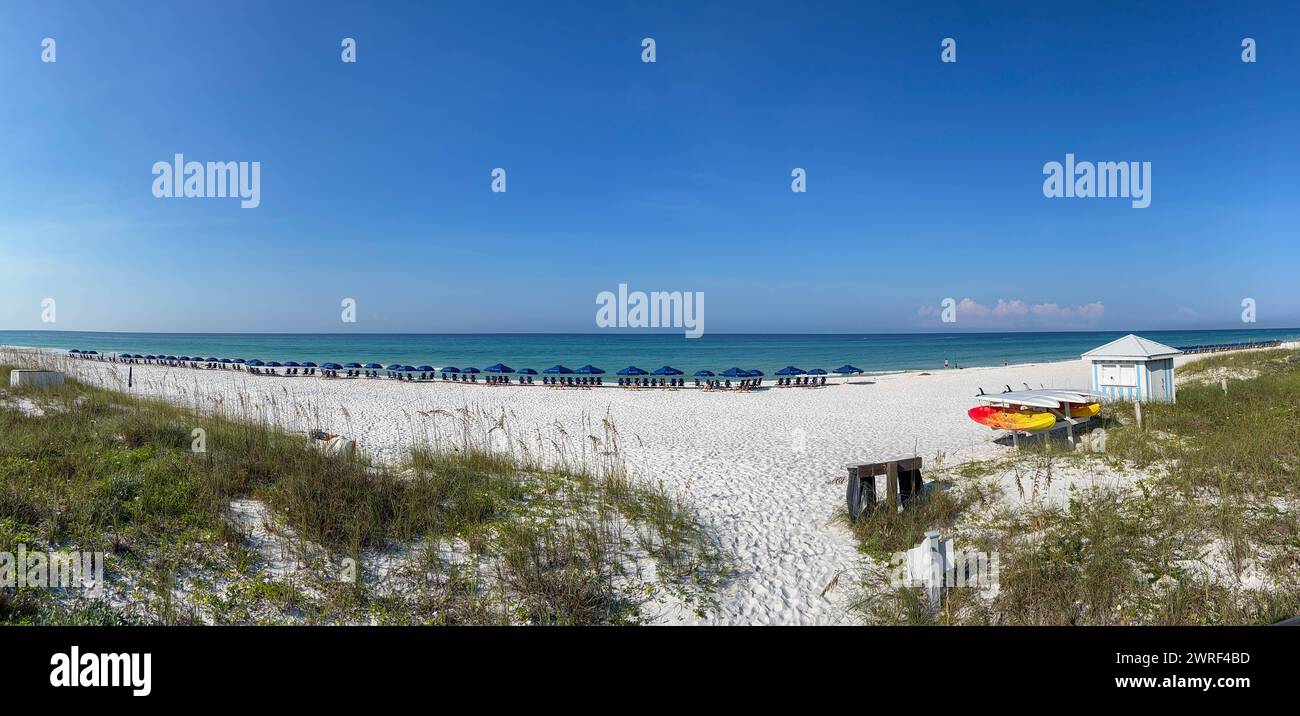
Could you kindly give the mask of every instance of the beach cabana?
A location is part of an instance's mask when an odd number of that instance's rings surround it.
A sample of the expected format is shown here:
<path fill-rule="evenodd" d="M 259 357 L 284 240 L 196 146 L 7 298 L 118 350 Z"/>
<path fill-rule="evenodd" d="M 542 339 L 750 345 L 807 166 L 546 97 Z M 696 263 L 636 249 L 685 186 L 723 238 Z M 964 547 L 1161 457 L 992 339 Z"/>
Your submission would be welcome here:
<path fill-rule="evenodd" d="M 1083 359 L 1089 362 L 1093 391 L 1111 400 L 1124 399 L 1136 401 L 1174 402 L 1176 398 L 1174 374 L 1174 357 L 1181 354 L 1181 350 L 1130 334 L 1082 354 Z"/>

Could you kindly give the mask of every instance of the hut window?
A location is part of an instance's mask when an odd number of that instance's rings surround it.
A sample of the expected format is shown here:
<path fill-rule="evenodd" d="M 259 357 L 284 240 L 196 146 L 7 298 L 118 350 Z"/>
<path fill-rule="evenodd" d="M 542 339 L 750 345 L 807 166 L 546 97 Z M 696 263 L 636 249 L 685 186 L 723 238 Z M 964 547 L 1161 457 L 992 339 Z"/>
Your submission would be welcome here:
<path fill-rule="evenodd" d="M 1128 387 L 1136 387 L 1137 370 L 1135 365 L 1127 364 L 1102 364 L 1100 368 L 1100 385 L 1105 386 Z"/>

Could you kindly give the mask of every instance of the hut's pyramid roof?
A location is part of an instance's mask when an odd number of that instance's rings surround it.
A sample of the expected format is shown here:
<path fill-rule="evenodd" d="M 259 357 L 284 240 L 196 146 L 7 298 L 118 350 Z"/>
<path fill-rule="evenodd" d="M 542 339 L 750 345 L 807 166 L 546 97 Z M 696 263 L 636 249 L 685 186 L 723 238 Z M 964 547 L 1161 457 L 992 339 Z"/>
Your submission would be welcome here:
<path fill-rule="evenodd" d="M 1181 354 L 1181 350 L 1132 334 L 1130 334 L 1082 354 L 1083 358 L 1112 358 L 1117 359 L 1140 360 L 1173 356 Z"/>

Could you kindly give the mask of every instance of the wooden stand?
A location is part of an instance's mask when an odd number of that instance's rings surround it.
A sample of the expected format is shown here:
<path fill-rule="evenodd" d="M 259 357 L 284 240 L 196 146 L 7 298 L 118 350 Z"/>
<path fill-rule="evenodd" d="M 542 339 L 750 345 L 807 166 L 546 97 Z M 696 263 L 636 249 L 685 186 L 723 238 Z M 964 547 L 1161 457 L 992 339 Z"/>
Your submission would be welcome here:
<path fill-rule="evenodd" d="M 920 492 L 922 484 L 921 472 L 922 458 L 914 457 L 897 457 L 873 463 L 847 466 L 848 480 L 846 492 L 846 499 L 850 520 L 856 520 L 866 506 L 874 510 L 879 506 L 876 499 L 875 476 L 885 475 L 886 494 L 883 503 L 895 509 L 900 502 L 905 507 Z"/>

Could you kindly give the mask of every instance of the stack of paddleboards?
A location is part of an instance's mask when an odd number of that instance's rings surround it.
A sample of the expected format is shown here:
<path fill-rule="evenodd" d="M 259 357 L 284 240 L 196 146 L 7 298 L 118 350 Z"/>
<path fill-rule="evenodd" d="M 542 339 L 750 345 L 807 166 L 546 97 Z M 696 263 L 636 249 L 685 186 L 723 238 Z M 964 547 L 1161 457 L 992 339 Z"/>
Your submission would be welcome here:
<path fill-rule="evenodd" d="M 976 399 L 987 404 L 971 408 L 967 415 L 976 422 L 994 429 L 1031 432 L 1049 429 L 1055 425 L 1059 416 L 1067 416 L 1072 419 L 1086 419 L 1097 415 L 1100 409 L 1097 399 L 1099 395 L 1093 392 L 1069 389 L 1030 389 L 1030 390 L 978 395 Z"/>

